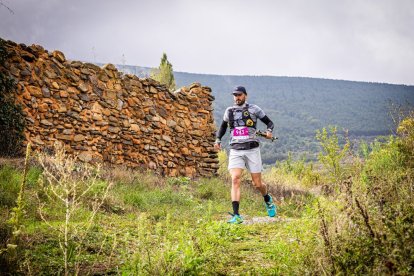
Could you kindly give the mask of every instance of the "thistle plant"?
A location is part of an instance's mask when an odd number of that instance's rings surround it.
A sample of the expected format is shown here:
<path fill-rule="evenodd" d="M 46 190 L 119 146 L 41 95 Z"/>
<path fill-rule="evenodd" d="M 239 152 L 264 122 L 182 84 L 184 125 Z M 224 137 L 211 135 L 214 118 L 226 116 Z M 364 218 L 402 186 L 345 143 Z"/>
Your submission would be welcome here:
<path fill-rule="evenodd" d="M 113 183 L 106 183 L 100 179 L 101 169 L 99 165 L 93 166 L 78 161 L 77 156 L 67 154 L 63 144 L 56 143 L 54 147 L 54 155 L 44 153 L 38 154 L 38 161 L 43 169 L 43 173 L 40 182 L 43 194 L 38 194 L 39 204 L 39 213 L 42 219 L 50 228 L 58 233 L 60 247 L 63 255 L 64 269 L 64 274 L 67 275 L 74 269 L 74 273 L 78 275 L 79 267 L 76 260 L 82 251 L 86 237 L 91 230 L 95 216 L 106 198 Z M 57 216 L 63 218 L 57 223 L 52 223 L 50 216 Z M 89 211 L 85 211 L 85 207 L 89 207 Z M 87 217 L 85 220 L 85 213 Z"/>

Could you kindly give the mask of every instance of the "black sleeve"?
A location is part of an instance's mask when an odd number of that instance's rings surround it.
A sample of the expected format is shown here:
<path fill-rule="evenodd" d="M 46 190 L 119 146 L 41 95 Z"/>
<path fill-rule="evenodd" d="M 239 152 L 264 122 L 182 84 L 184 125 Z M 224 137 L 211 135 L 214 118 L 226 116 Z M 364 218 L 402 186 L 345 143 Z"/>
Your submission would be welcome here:
<path fill-rule="evenodd" d="M 267 115 L 264 116 L 264 117 L 260 119 L 264 124 L 266 124 L 268 130 L 274 131 L 273 130 L 274 126 L 273 122 L 269 119 Z"/>
<path fill-rule="evenodd" d="M 227 128 L 228 123 L 223 120 L 219 130 L 217 133 L 216 137 L 220 140 L 221 140 L 221 138 L 225 135 Z"/>

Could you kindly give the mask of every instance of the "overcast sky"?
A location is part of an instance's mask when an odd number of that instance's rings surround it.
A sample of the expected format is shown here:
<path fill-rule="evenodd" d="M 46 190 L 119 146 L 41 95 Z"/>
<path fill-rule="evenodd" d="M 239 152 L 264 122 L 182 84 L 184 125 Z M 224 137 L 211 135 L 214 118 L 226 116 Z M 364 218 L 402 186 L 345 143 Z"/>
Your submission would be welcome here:
<path fill-rule="evenodd" d="M 414 0 L 408 0 L 248 0 L 116 0 L 1 0 L 12 12 L 0 5 L 0 37 L 27 44 L 39 44 L 50 50 L 58 49 L 64 52 L 68 59 L 154 67 L 158 66 L 162 52 L 166 52 L 175 71 L 235 75 L 262 75 L 314 77 L 405 84 L 414 84 Z"/>

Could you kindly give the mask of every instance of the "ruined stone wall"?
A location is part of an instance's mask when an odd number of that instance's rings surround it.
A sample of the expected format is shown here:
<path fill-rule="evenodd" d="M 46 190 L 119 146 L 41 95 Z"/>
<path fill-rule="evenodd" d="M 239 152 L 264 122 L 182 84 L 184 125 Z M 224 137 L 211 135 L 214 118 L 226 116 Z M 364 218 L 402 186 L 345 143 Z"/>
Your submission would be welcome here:
<path fill-rule="evenodd" d="M 64 54 L 58 51 L 50 53 L 38 45 L 26 46 L 8 41 L 6 46 L 9 55 L 5 68 L 0 68 L 6 71 L 17 81 L 17 101 L 22 105 L 27 124 L 25 132 L 26 140 L 31 142 L 35 148 L 50 147 L 56 140 L 64 142 L 68 151 L 78 153 L 80 159 L 86 162 L 106 162 L 136 167 L 147 167 L 169 176 L 209 176 L 215 174 L 218 167 L 217 154 L 213 147 L 215 128 L 213 118 L 211 89 L 195 83 L 174 93 L 169 92 L 166 87 L 151 79 L 140 79 L 134 75 L 123 75 L 111 63 L 101 68 L 92 64 L 66 60 Z"/>

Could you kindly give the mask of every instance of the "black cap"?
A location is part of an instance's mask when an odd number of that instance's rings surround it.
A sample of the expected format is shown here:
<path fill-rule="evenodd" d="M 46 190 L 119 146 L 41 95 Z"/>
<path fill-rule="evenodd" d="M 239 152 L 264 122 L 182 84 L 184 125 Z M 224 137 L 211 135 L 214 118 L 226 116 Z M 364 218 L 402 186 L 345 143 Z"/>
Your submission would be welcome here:
<path fill-rule="evenodd" d="M 236 86 L 233 90 L 232 94 L 237 94 L 244 93 L 246 96 L 247 94 L 245 87 L 241 86 Z"/>

